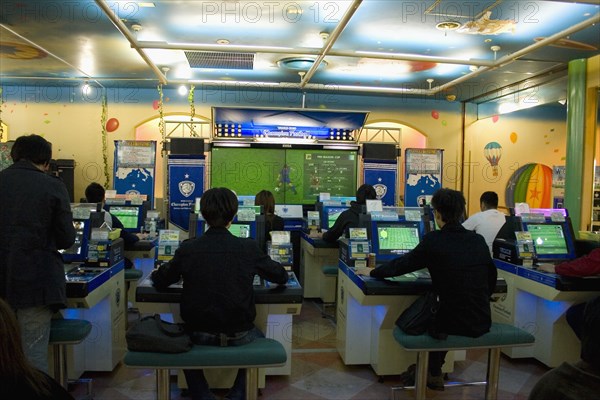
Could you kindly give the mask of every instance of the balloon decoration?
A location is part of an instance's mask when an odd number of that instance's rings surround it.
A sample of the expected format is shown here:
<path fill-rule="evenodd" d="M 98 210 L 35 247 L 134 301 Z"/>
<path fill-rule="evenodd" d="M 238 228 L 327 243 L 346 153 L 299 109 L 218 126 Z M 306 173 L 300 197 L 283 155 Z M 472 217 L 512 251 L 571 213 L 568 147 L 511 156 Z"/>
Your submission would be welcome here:
<path fill-rule="evenodd" d="M 114 118 L 110 118 L 106 123 L 106 129 L 108 132 L 112 132 L 118 129 L 119 125 L 119 123 L 118 119 Z"/>
<path fill-rule="evenodd" d="M 439 117 L 439 112 L 436 110 L 432 110 L 431 113 L 432 118 L 436 119 L 436 121 Z"/>
<path fill-rule="evenodd" d="M 496 123 L 499 119 L 499 115 L 494 115 L 492 118 L 493 123 Z"/>
<path fill-rule="evenodd" d="M 516 132 L 512 132 L 510 135 L 510 140 L 513 144 L 517 142 L 518 136 Z"/>
<path fill-rule="evenodd" d="M 502 148 L 500 144 L 496 142 L 490 142 L 484 146 L 484 154 L 485 158 L 489 161 L 490 165 L 492 166 L 493 176 L 498 176 L 498 163 L 501 157 L 502 152 Z"/>
<path fill-rule="evenodd" d="M 152 104 L 152 106 L 154 110 L 158 110 L 159 106 L 159 100 L 154 100 Z"/>
<path fill-rule="evenodd" d="M 517 203 L 526 202 L 530 208 L 550 208 L 552 201 L 551 191 L 552 187 L 552 169 L 544 164 L 529 163 L 516 170 L 509 179 L 505 191 L 505 198 L 508 207 L 513 207 Z"/>

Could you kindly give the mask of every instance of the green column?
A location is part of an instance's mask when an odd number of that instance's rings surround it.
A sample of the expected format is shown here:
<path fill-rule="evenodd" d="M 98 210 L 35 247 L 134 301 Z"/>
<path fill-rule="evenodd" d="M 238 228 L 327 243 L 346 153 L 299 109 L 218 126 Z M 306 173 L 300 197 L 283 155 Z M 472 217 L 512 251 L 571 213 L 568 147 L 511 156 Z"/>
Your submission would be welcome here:
<path fill-rule="evenodd" d="M 571 217 L 574 230 L 578 232 L 581 226 L 581 213 L 584 158 L 585 120 L 586 77 L 587 69 L 587 60 L 583 59 L 570 61 L 568 66 L 567 113 L 566 169 L 565 188 L 565 206 L 568 210 Z"/>

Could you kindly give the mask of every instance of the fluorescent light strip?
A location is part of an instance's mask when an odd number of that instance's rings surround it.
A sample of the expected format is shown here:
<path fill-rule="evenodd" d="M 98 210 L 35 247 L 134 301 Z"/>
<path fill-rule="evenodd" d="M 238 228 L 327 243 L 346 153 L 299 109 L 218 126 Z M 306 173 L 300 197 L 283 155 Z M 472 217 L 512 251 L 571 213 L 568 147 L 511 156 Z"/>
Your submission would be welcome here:
<path fill-rule="evenodd" d="M 221 142 L 213 141 L 212 144 L 215 147 L 251 147 L 250 143 L 230 142 Z M 220 139 L 220 138 L 221 137 L 217 138 Z"/>
<path fill-rule="evenodd" d="M 200 84 L 207 83 L 214 84 L 237 85 L 235 84 L 244 85 L 248 85 L 253 86 L 251 85 L 262 86 L 278 86 L 281 84 L 277 82 L 264 82 L 260 81 L 256 82 L 248 81 L 236 81 L 214 80 L 189 80 L 190 83 L 195 83 Z"/>
<path fill-rule="evenodd" d="M 293 48 L 287 47 L 268 46 L 248 45 L 237 45 L 233 46 L 221 44 L 207 44 L 189 43 L 167 42 L 168 45 L 173 46 L 177 46 L 185 48 L 210 48 L 217 49 L 225 51 L 231 48 L 236 49 L 241 48 L 245 48 L 251 50 L 255 49 L 272 50 L 293 50 Z M 142 47 L 144 42 L 141 42 Z M 201 49 L 196 51 L 202 51 Z"/>
<path fill-rule="evenodd" d="M 283 138 L 275 137 L 260 137 L 253 139 L 257 142 L 265 143 L 269 143 L 304 144 L 312 144 L 316 142 L 316 139 L 297 138 L 287 137 Z"/>

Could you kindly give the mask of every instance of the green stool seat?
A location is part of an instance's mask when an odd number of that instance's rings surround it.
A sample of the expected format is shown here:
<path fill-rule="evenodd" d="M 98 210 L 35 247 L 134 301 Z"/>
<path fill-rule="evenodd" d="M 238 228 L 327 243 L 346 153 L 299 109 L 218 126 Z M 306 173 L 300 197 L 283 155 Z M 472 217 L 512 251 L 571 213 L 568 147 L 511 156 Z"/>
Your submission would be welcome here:
<path fill-rule="evenodd" d="M 532 345 L 535 340 L 534 336 L 527 332 L 511 325 L 496 323 L 492 323 L 490 331 L 482 336 L 476 338 L 454 335 L 448 335 L 446 340 L 435 339 L 427 334 L 419 335 L 408 335 L 396 326 L 393 331 L 394 338 L 406 351 L 418 351 L 415 376 L 415 399 L 420 400 L 425 400 L 428 366 L 428 351 L 443 351 L 477 349 L 484 348 L 488 350 L 487 378 L 485 382 L 472 382 L 452 385 L 450 386 L 469 385 L 486 385 L 486 391 L 485 400 L 496 400 L 497 396 L 500 354 L 500 348 Z M 394 387 L 391 392 L 394 399 L 394 391 L 402 388 Z"/>
<path fill-rule="evenodd" d="M 246 400 L 256 400 L 258 389 L 258 375 L 257 368 L 273 367 L 285 364 L 287 360 L 287 355 L 283 345 L 274 339 L 258 338 L 252 342 L 242 346 L 220 347 L 214 346 L 194 345 L 190 351 L 176 354 L 166 353 L 142 352 L 128 351 L 125 356 L 123 362 L 127 367 L 155 369 L 157 376 L 157 399 L 162 400 L 170 400 L 169 377 L 169 369 L 198 369 L 221 368 L 245 368 L 247 376 L 246 383 Z"/>
<path fill-rule="evenodd" d="M 67 345 L 74 345 L 82 342 L 90 333 L 92 329 L 92 323 L 86 320 L 74 319 L 52 319 L 50 331 L 49 344 L 52 348 L 53 352 L 53 357 L 54 379 L 58 382 L 66 389 L 68 388 L 68 383 L 83 383 L 87 384 L 87 391 L 89 396 L 91 396 L 92 390 L 92 379 L 80 379 L 73 381 L 69 381 L 68 377 L 67 360 Z"/>
<path fill-rule="evenodd" d="M 338 274 L 338 267 L 336 266 L 326 265 L 321 267 L 322 273 L 327 276 L 337 276 Z"/>
<path fill-rule="evenodd" d="M 88 320 L 70 319 L 53 319 L 51 322 L 51 326 L 49 343 L 50 345 L 65 344 L 77 344 L 84 340 L 89 334 L 92 328 L 92 324 Z"/>
<path fill-rule="evenodd" d="M 125 269 L 124 272 L 124 278 L 126 281 L 133 280 L 139 280 L 142 276 L 143 275 L 142 271 L 134 268 L 130 268 L 132 269 Z"/>

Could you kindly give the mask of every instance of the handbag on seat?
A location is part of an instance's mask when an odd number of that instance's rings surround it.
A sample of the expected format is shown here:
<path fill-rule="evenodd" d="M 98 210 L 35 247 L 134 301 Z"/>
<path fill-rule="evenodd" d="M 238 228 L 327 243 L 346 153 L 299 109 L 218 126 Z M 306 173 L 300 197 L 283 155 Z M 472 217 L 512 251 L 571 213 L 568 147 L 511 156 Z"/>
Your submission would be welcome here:
<path fill-rule="evenodd" d="M 407 308 L 400 314 L 395 323 L 402 331 L 409 335 L 420 335 L 428 332 L 432 332 L 435 325 L 435 317 L 439 307 L 439 300 L 437 294 L 428 291 L 426 294 L 420 296 Z"/>
<path fill-rule="evenodd" d="M 189 336 L 181 325 L 167 322 L 162 320 L 159 314 L 155 314 L 151 316 L 144 317 L 132 325 L 126 332 L 127 349 L 130 351 L 168 353 L 180 353 L 189 351 L 192 348 L 193 344 Z"/>

